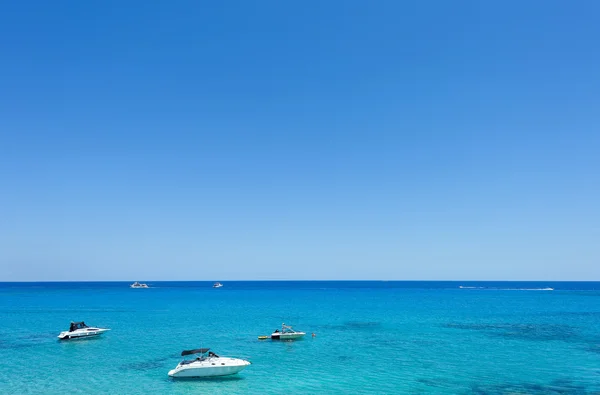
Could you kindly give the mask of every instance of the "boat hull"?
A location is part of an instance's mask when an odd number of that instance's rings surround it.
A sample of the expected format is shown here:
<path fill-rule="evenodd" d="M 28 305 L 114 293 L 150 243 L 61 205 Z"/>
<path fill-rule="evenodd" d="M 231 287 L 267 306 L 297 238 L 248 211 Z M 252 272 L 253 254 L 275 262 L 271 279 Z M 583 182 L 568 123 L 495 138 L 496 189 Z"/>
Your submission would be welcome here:
<path fill-rule="evenodd" d="M 238 359 L 226 358 L 219 358 L 219 360 L 207 360 L 200 362 L 195 362 L 184 365 L 180 365 L 176 368 L 168 372 L 168 375 L 174 378 L 198 378 L 215 377 L 233 375 L 240 372 L 250 365 L 250 362 Z"/>
<path fill-rule="evenodd" d="M 272 340 L 295 340 L 303 338 L 305 335 L 305 333 L 294 333 L 290 334 L 272 334 L 271 337 Z"/>

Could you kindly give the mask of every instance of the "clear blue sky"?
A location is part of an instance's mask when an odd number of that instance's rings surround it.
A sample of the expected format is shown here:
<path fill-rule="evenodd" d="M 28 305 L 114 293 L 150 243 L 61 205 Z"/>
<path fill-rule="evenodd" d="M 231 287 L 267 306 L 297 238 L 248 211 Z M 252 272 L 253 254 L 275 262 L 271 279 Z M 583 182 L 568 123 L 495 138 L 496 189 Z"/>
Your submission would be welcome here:
<path fill-rule="evenodd" d="M 277 1 L 100 1 L 5 1 L 0 12 L 0 280 L 122 280 L 343 279 L 481 279 L 600 280 L 600 2 L 590 1 Z"/>

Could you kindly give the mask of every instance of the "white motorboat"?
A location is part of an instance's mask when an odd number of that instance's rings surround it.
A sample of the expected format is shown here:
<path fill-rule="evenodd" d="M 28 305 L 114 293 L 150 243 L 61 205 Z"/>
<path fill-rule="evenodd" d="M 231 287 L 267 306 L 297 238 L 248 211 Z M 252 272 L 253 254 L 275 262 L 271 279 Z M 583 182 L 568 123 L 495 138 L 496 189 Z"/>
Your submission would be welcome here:
<path fill-rule="evenodd" d="M 221 357 L 212 352 L 207 348 L 199 348 L 201 349 L 186 350 L 181 353 L 182 356 L 193 355 L 198 355 L 195 359 L 189 360 L 184 360 L 179 363 L 176 368 L 168 372 L 168 375 L 175 378 L 189 378 L 225 376 L 230 375 L 237 374 L 251 364 L 250 362 L 242 359 L 235 358 Z"/>
<path fill-rule="evenodd" d="M 91 327 L 87 326 L 83 321 L 81 322 L 71 322 L 69 330 L 61 332 L 58 336 L 59 340 L 78 339 L 89 338 L 98 336 L 110 330 L 105 328 Z"/>
<path fill-rule="evenodd" d="M 276 340 L 293 340 L 298 339 L 304 337 L 306 333 L 304 332 L 295 331 L 292 327 L 284 324 L 283 323 L 281 331 L 277 329 L 271 335 L 271 339 Z"/>
<path fill-rule="evenodd" d="M 137 281 L 130 285 L 131 288 L 149 288 L 147 284 L 143 283 L 139 283 Z"/>
<path fill-rule="evenodd" d="M 223 287 L 223 284 L 219 283 L 221 282 L 217 282 L 213 284 L 213 288 L 218 288 Z"/>

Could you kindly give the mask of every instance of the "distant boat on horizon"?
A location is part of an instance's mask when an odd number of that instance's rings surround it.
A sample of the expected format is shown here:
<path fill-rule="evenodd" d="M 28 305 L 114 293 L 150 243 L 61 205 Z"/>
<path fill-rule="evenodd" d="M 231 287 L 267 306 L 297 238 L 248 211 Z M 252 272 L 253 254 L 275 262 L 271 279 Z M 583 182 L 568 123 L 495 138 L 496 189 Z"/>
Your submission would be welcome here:
<path fill-rule="evenodd" d="M 143 283 L 139 283 L 137 281 L 130 285 L 130 288 L 149 288 L 147 284 Z"/>
<path fill-rule="evenodd" d="M 458 289 L 469 289 L 473 290 L 474 289 L 487 290 L 508 291 L 554 291 L 555 289 L 551 287 L 539 288 L 500 288 L 494 287 L 472 286 L 464 286 L 460 285 Z"/>
<path fill-rule="evenodd" d="M 218 288 L 223 287 L 223 284 L 219 283 L 221 282 L 217 282 L 213 284 L 213 288 Z"/>

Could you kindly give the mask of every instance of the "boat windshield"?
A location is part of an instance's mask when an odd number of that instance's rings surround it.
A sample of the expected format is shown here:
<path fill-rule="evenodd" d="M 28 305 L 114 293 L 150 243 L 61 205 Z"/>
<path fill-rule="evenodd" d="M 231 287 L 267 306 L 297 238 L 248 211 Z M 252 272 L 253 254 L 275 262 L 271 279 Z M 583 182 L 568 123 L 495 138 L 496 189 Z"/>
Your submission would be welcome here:
<path fill-rule="evenodd" d="M 296 331 L 294 331 L 292 327 L 284 324 L 282 324 L 282 328 L 281 333 L 296 333 Z"/>

